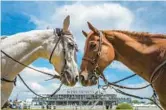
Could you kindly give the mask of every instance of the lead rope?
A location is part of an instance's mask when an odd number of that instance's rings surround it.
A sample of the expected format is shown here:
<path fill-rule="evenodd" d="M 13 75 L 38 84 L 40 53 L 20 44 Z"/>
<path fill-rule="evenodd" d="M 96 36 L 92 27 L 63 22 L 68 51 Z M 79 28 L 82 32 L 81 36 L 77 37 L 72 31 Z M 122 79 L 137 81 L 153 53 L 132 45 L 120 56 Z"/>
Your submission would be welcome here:
<path fill-rule="evenodd" d="M 138 99 L 146 99 L 153 102 L 155 105 L 160 108 L 160 110 L 164 110 L 164 109 L 162 109 L 162 107 L 155 101 L 153 99 L 150 98 L 147 98 L 147 97 L 140 97 L 140 96 L 137 96 L 132 94 L 128 94 L 128 93 L 122 91 L 123 90 L 117 89 L 115 87 L 121 88 L 120 87 L 116 86 L 114 84 L 113 85 L 109 85 L 110 84 L 107 79 L 105 79 L 105 77 L 103 76 L 104 78 L 102 78 L 106 85 L 102 86 L 102 89 L 106 90 L 108 87 L 113 88 L 118 93 L 122 94 L 122 95 L 126 95 L 131 97 L 138 98 Z M 126 88 L 122 88 L 122 89 L 126 89 Z M 133 88 L 131 90 L 135 90 Z M 118 81 L 116 81 L 117 83 Z M 123 86 L 122 86 L 123 87 Z M 144 86 L 145 87 L 145 86 Z M 130 87 L 129 88 L 130 88 Z M 128 89 L 128 88 L 127 88 Z M 155 93 L 154 94 L 155 94 Z"/>
<path fill-rule="evenodd" d="M 136 88 L 128 87 L 115 84 L 130 78 L 136 75 L 134 74 L 132 75 L 122 79 L 114 82 L 110 82 L 105 78 L 103 74 L 102 73 L 101 77 L 104 81 L 106 84 L 105 86 L 113 86 L 124 89 L 137 90 L 145 88 L 149 86 L 153 86 L 151 85 L 158 79 L 161 74 L 163 70 L 159 72 L 159 73 L 155 79 L 154 77 L 156 72 L 163 66 L 164 66 L 165 63 L 166 65 L 166 59 L 165 61 L 161 63 L 158 67 L 157 66 L 152 74 L 152 77 L 150 79 L 150 84 L 146 85 L 142 87 L 138 87 Z"/>
<path fill-rule="evenodd" d="M 59 78 L 61 77 L 57 75 L 53 75 L 47 72 L 42 71 L 31 67 L 20 62 L 16 60 L 9 55 L 3 51 L 1 49 L 1 52 L 7 56 L 7 57 L 20 64 L 28 68 L 33 70 L 44 74 L 55 78 Z"/>
<path fill-rule="evenodd" d="M 153 102 L 156 106 L 160 108 L 160 110 L 165 110 L 163 109 L 162 108 L 157 102 L 150 98 L 137 96 L 132 94 L 128 94 L 128 93 L 122 91 L 122 90 L 114 88 L 117 86 L 113 87 L 115 86 L 113 85 L 110 87 L 110 85 L 108 85 L 109 83 L 105 85 L 101 88 L 104 90 L 105 90 L 109 87 L 112 88 L 118 93 L 120 93 L 120 94 L 132 97 L 140 99 L 146 99 Z M 104 82 L 106 83 L 105 80 Z"/>
<path fill-rule="evenodd" d="M 107 81 L 104 76 L 102 73 L 103 76 L 102 79 L 104 80 L 105 84 L 106 85 L 101 88 L 104 90 L 106 90 L 109 86 L 113 86 L 124 89 L 136 90 L 146 88 L 149 86 L 152 86 L 152 83 L 156 81 L 158 78 L 160 74 L 157 76 L 157 79 L 156 77 L 154 81 L 153 78 L 155 74 L 153 74 L 157 72 L 156 71 L 166 63 L 166 61 L 165 61 L 156 68 L 155 69 L 152 74 L 152 78 L 151 76 L 150 81 L 151 83 L 145 86 L 141 87 L 134 88 L 130 87 L 128 87 L 115 84 L 130 78 L 136 75 L 137 74 L 133 75 L 132 75 L 128 77 L 127 77 L 115 82 L 111 82 L 113 83 Z M 99 35 L 100 39 L 99 46 L 101 43 L 101 32 L 99 32 Z M 162 108 L 156 103 L 151 99 L 149 100 L 151 100 L 162 110 Z M 125 93 L 124 94 L 126 93 L 120 90 L 119 92 L 121 93 Z M 83 60 L 87 60 L 87 59 L 83 58 Z M 90 61 L 88 57 L 88 60 L 89 61 L 91 62 L 91 58 Z M 128 94 L 128 95 L 133 96 L 135 95 L 132 95 Z M 141 97 L 137 96 L 135 96 L 139 98 Z M 148 99 L 150 98 L 145 98 Z M 125 94 L 127 95 L 127 93 Z M 107 88 L 104 88 L 105 87 Z"/>
<path fill-rule="evenodd" d="M 152 81 L 150 81 L 151 83 L 149 85 L 138 88 L 133 88 L 124 86 L 116 85 L 116 83 L 118 83 L 122 81 L 124 81 L 124 79 L 128 79 L 128 77 L 124 78 L 121 80 L 117 81 L 113 83 L 109 82 L 108 81 L 104 76 L 102 73 L 102 78 L 104 81 L 106 85 L 105 85 L 101 88 L 105 89 L 103 88 L 106 87 L 106 89 L 110 86 L 117 92 L 122 94 L 125 95 L 136 98 L 141 99 L 146 99 L 150 101 L 151 101 L 162 110 L 165 110 L 155 101 L 153 101 L 156 100 L 157 96 L 155 90 L 154 90 L 152 85 L 158 78 L 161 74 L 162 72 L 163 74 L 163 70 L 162 69 L 154 80 L 153 79 L 154 77 L 156 72 L 163 66 L 164 66 L 165 63 L 166 65 L 166 61 L 164 61 L 164 62 L 160 64 L 156 69 L 155 67 L 154 73 L 153 71 L 152 76 L 150 80 Z M 153 100 L 153 99 L 145 97 L 136 96 L 136 95 L 129 94 L 120 90 L 121 89 L 117 89 L 113 87 L 111 86 L 113 86 L 124 89 L 128 89 L 132 90 L 136 89 L 134 90 L 139 89 L 141 89 L 142 87 L 142 89 L 147 87 L 151 85 L 153 90 L 153 95 L 151 96 L 155 99 Z"/>
<path fill-rule="evenodd" d="M 49 74 L 51 73 L 44 72 L 31 67 L 24 64 L 16 60 L 9 55 L 5 53 L 5 52 L 1 50 L 1 52 L 7 56 L 7 57 L 20 64 L 28 68 L 36 71 L 47 75 L 52 76 L 52 78 L 50 79 L 56 78 L 60 78 L 60 76 Z M 44 97 L 38 94 L 31 89 L 25 82 L 21 76 L 21 75 L 18 74 L 18 76 L 26 87 L 34 94 L 37 96 L 44 98 L 52 97 L 54 95 L 60 90 L 62 85 L 63 85 L 61 81 L 61 84 L 59 86 L 59 88 L 53 93 L 49 96 L 48 97 Z M 54 51 L 58 44 L 60 40 L 60 36 L 55 46 L 54 47 L 49 60 L 51 64 L 51 59 Z M 11 81 L 4 78 L 1 78 L 1 81 L 11 82 L 15 84 L 13 85 L 16 85 L 16 77 L 15 80 Z M 55 31 L 54 29 L 54 33 L 55 35 Z"/>
<path fill-rule="evenodd" d="M 99 99 L 95 101 L 95 103 L 88 109 L 92 109 L 100 100 L 100 97 L 101 99 L 103 95 L 104 97 L 104 94 L 100 92 L 100 91 L 99 88 L 100 88 L 99 79 L 98 77 L 98 83 L 97 81 L 98 85 L 98 89 L 99 91 L 98 91 L 95 92 L 95 96 L 97 93 L 101 94 L 99 98 L 97 98 Z M 88 105 L 90 102 L 89 100 Z M 102 89 L 104 90 L 103 87 Z"/>
<path fill-rule="evenodd" d="M 120 80 L 114 82 L 110 82 L 106 79 L 104 75 L 101 76 L 101 77 L 105 83 L 106 84 L 102 87 L 104 88 L 108 88 L 109 86 L 113 86 L 123 89 L 136 90 L 143 89 L 149 87 L 151 84 L 146 85 L 142 87 L 130 87 L 118 85 L 117 83 L 121 82 L 130 78 L 136 76 L 136 74 L 132 74 L 134 75 L 131 75 Z"/>
<path fill-rule="evenodd" d="M 117 89 L 113 87 L 112 87 L 115 91 L 123 95 L 129 96 L 132 97 L 139 99 L 145 99 L 150 101 L 154 103 L 160 110 L 164 110 L 158 103 L 157 104 L 155 100 L 154 102 L 154 100 L 150 98 L 137 96 L 132 94 L 129 94 L 125 92 L 120 90 L 121 89 Z"/>
<path fill-rule="evenodd" d="M 16 60 L 7 54 L 3 51 L 1 49 L 1 52 L 7 56 L 7 57 L 20 64 L 28 68 L 33 70 L 44 74 L 47 75 L 51 76 L 53 78 L 60 78 L 60 76 L 54 75 L 51 74 L 46 72 L 42 71 L 36 69 L 26 65 Z M 49 96 L 47 97 L 42 96 L 33 91 L 25 82 L 19 73 L 18 76 L 23 83 L 31 92 L 37 96 L 44 98 L 52 97 L 54 95 L 62 88 L 60 87 L 64 84 L 61 83 L 56 91 Z M 2 81 L 10 82 L 14 83 L 15 87 L 16 85 L 16 78 L 12 81 L 8 80 L 4 78 L 1 78 Z"/>
<path fill-rule="evenodd" d="M 123 81 L 131 78 L 137 75 L 138 74 L 135 74 L 128 76 L 117 81 L 111 83 L 114 83 L 115 84 Z"/>
<path fill-rule="evenodd" d="M 45 97 L 41 95 L 38 94 L 31 89 L 26 83 L 23 79 L 19 73 L 18 76 L 23 83 L 31 92 L 37 96 L 41 97 L 42 98 L 48 98 L 54 96 L 61 88 L 63 84 L 62 82 L 57 89 L 57 90 L 47 97 Z"/>
<path fill-rule="evenodd" d="M 60 76 L 49 74 L 51 73 L 44 72 L 31 67 L 24 64 L 16 60 L 9 55 L 5 53 L 5 52 L 1 50 L 1 52 L 7 56 L 7 57 L 20 64 L 28 68 L 36 71 L 47 75 L 48 75 L 53 77 L 51 79 L 47 79 L 50 80 L 56 78 L 60 78 Z M 22 77 L 18 74 L 19 77 L 26 87 L 34 94 L 38 96 L 44 98 L 48 98 L 46 97 L 44 97 L 34 92 L 25 82 Z M 58 44 L 60 40 L 60 35 L 58 39 L 58 40 L 54 47 L 49 59 L 50 64 L 51 63 L 51 59 L 54 51 Z M 11 81 L 4 78 L 1 78 L 1 81 L 11 82 L 15 84 L 13 85 L 16 85 L 16 80 Z M 58 89 L 53 93 L 49 96 L 50 98 L 51 97 L 57 93 L 60 89 L 63 84 L 62 85 L 62 81 L 61 84 L 60 84 Z M 56 29 L 55 31 L 54 29 L 54 34 L 56 34 L 56 30 L 59 35 L 60 33 L 60 29 Z M 66 64 L 66 59 L 65 62 Z"/>

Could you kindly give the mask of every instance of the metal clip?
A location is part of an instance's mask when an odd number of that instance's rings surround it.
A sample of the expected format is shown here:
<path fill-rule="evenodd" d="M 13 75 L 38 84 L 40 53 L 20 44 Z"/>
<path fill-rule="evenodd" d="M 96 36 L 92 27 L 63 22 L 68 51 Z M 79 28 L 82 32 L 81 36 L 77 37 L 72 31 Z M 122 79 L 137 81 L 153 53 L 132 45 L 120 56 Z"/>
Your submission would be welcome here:
<path fill-rule="evenodd" d="M 98 56 L 102 55 L 101 54 L 101 52 L 98 52 Z"/>

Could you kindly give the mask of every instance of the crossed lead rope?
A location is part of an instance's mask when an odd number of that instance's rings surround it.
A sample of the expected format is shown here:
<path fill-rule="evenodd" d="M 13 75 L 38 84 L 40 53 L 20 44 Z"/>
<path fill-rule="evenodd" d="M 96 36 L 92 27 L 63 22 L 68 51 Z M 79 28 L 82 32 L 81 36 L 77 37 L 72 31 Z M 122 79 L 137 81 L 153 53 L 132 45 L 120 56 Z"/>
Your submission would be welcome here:
<path fill-rule="evenodd" d="M 53 77 L 50 79 L 56 78 L 60 78 L 60 76 L 50 74 L 50 73 L 42 71 L 36 69 L 26 65 L 16 60 L 9 55 L 5 53 L 5 52 L 1 50 L 1 52 L 7 56 L 7 57 L 20 64 L 28 68 L 33 70 L 44 74 Z M 37 96 L 44 98 L 48 98 L 51 97 L 57 93 L 61 88 L 63 84 L 62 85 L 62 81 L 61 83 L 57 89 L 58 90 L 54 90 L 56 91 L 54 92 L 50 95 L 48 97 L 44 97 L 44 96 L 38 94 L 31 89 L 23 79 L 19 73 L 18 76 L 23 83 L 31 92 Z M 4 78 L 2 78 L 0 79 L 7 82 L 11 82 L 15 84 L 13 85 L 16 85 L 16 79 L 18 78 L 16 78 L 12 81 L 8 80 Z"/>
<path fill-rule="evenodd" d="M 161 107 L 153 100 L 149 98 L 136 96 L 136 95 L 129 94 L 124 92 L 119 89 L 117 89 L 113 87 L 111 86 L 113 86 L 124 89 L 128 89 L 132 90 L 130 89 L 136 90 L 145 88 L 151 85 L 152 87 L 152 83 L 154 83 L 158 78 L 162 72 L 159 73 L 157 77 L 157 79 L 156 77 L 153 81 L 153 77 L 154 77 L 156 72 L 163 66 L 166 64 L 166 61 L 165 61 L 157 67 L 152 74 L 152 76 L 150 80 L 151 80 L 151 83 L 147 85 L 142 87 L 134 88 L 123 86 L 115 84 L 125 80 L 135 76 L 137 74 L 134 74 L 125 78 L 122 79 L 115 82 L 111 82 L 113 83 L 106 81 L 108 80 L 104 77 L 103 73 L 101 77 L 104 81 L 106 85 L 103 86 L 102 89 L 105 90 L 110 86 L 117 92 L 122 94 L 125 95 L 141 99 L 147 99 L 153 102 L 162 110 L 163 110 L 162 107 Z M 51 76 L 53 76 L 53 78 L 57 78 L 55 77 L 59 78 L 59 76 L 53 75 L 46 72 L 41 71 L 28 66 L 20 62 L 19 62 L 7 54 L 1 50 L 1 52 L 11 59 L 20 64 L 34 70 L 45 74 Z M 20 75 L 18 75 L 20 79 L 21 79 L 24 84 L 31 92 L 40 97 L 47 98 L 49 97 L 44 97 L 34 92 L 25 82 Z M 57 93 L 61 88 L 63 84 L 61 83 L 59 87 L 54 93 L 49 96 L 50 97 L 51 97 Z M 14 83 L 14 85 L 16 81 L 16 77 L 13 81 L 8 80 L 4 78 L 1 79 L 1 80 Z M 154 89 L 153 90 L 154 92 L 153 97 L 156 98 L 155 96 L 156 96 Z M 98 82 L 98 86 L 99 88 L 99 84 Z"/>
<path fill-rule="evenodd" d="M 132 97 L 140 99 L 146 99 L 152 102 L 158 107 L 162 110 L 164 110 L 156 101 L 150 98 L 137 96 L 135 95 L 129 94 L 125 92 L 124 92 L 121 90 L 114 87 L 114 85 L 109 86 L 111 85 L 109 85 L 110 82 L 109 82 L 105 79 L 104 83 L 105 81 L 105 85 L 102 86 L 103 91 L 104 90 L 108 89 L 108 87 L 111 87 L 113 89 L 118 93 Z M 129 76 L 114 82 L 111 83 L 114 83 L 115 84 L 130 78 L 136 76 L 136 74 L 131 75 Z M 152 96 L 154 98 L 155 100 L 157 96 L 154 90 L 152 91 L 154 92 Z M 93 108 L 96 104 L 97 103 L 98 103 L 99 100 L 95 101 L 97 102 L 93 104 L 90 108 Z M 100 98 L 105 94 L 100 94 L 102 95 L 98 98 Z M 98 84 L 98 89 L 100 86 L 98 82 Z M 94 93 L 96 94 L 95 95 L 99 92 L 98 91 Z M 136 89 L 140 89 L 142 88 L 138 88 Z M 102 79 L 104 80 L 103 77 Z M 146 87 L 145 85 L 144 87 Z M 98 81 L 99 83 L 99 80 Z"/>
<path fill-rule="evenodd" d="M 46 75 L 48 75 L 52 77 L 51 79 L 47 79 L 50 80 L 56 78 L 58 78 L 59 80 L 60 76 L 54 75 L 51 74 L 43 71 L 38 70 L 22 63 L 14 59 L 14 58 L 7 54 L 3 51 L 1 49 L 1 52 L 7 56 L 7 57 L 20 64 L 21 65 L 22 65 L 28 68 L 38 72 L 42 73 Z M 61 88 L 63 84 L 61 81 L 61 83 L 55 92 L 48 96 L 49 97 L 44 97 L 38 94 L 31 89 L 25 82 L 21 76 L 21 75 L 18 74 L 18 76 L 24 84 L 31 92 L 40 97 L 45 98 L 51 97 L 57 93 Z M 55 30 L 54 28 L 54 33 L 56 36 L 56 32 L 59 37 L 57 42 L 54 47 L 52 52 L 51 53 L 49 60 L 50 64 L 51 62 L 52 56 L 58 44 L 61 39 L 61 35 L 63 34 L 62 29 L 56 28 Z M 13 81 L 3 78 L 1 78 L 1 81 L 6 81 L 7 82 L 14 83 L 15 86 L 16 84 L 16 77 Z M 65 66 L 66 64 L 66 59 L 65 61 Z M 65 55 L 65 50 L 64 53 Z"/>
<path fill-rule="evenodd" d="M 102 86 L 103 91 L 104 90 L 108 89 L 108 87 L 112 88 L 113 89 L 118 93 L 132 97 L 139 99 L 146 99 L 152 102 L 159 108 L 161 109 L 159 110 L 165 110 L 155 101 L 157 98 L 157 96 L 155 91 L 153 88 L 153 95 L 151 96 L 155 99 L 148 98 L 146 97 L 142 97 L 131 94 L 129 94 L 119 89 L 115 88 L 116 87 L 123 89 L 137 90 L 142 89 L 143 89 L 152 85 L 152 83 L 142 87 L 133 88 L 124 86 L 117 85 L 115 84 L 130 78 L 136 76 L 136 74 L 132 74 L 134 75 L 131 75 L 120 80 L 113 82 L 109 82 L 104 76 L 103 74 L 102 77 L 101 77 L 105 83 L 106 84 Z M 158 77 L 160 75 L 159 73 Z M 156 79 L 153 81 L 154 82 Z"/>
<path fill-rule="evenodd" d="M 45 96 L 40 95 L 35 92 L 27 85 L 19 73 L 18 76 L 23 83 L 31 92 L 37 96 L 41 97 L 42 98 L 48 98 L 54 96 L 61 88 L 63 84 L 62 82 L 57 89 L 54 91 L 56 92 L 54 92 L 50 95 L 47 97 L 43 97 Z"/>
<path fill-rule="evenodd" d="M 20 62 L 16 60 L 12 57 L 3 51 L 1 49 L 1 52 L 9 58 L 21 65 L 22 65 L 28 68 L 33 70 L 44 74 L 52 77 L 53 78 L 47 80 L 50 80 L 56 78 L 60 79 L 59 78 L 61 77 L 57 75 L 53 75 L 47 72 L 41 71 L 37 69 L 31 67 Z M 40 97 L 45 98 L 51 97 L 57 93 L 61 88 L 63 84 L 61 81 L 61 83 L 57 89 L 57 90 L 47 97 L 42 96 L 33 91 L 25 82 L 19 73 L 18 76 L 26 87 L 34 94 Z M 51 62 L 52 55 L 59 42 L 61 37 L 59 36 L 58 40 L 54 47 L 52 52 L 50 56 L 50 60 L 49 58 L 50 64 Z M 15 87 L 16 85 L 16 79 L 17 79 L 16 77 L 13 81 L 3 78 L 1 78 L 1 81 L 6 81 L 7 82 L 14 83 Z M 60 29 L 56 29 L 55 31 L 54 29 L 54 34 L 56 34 L 56 31 L 58 35 L 60 35 L 60 31 L 61 33 Z"/>

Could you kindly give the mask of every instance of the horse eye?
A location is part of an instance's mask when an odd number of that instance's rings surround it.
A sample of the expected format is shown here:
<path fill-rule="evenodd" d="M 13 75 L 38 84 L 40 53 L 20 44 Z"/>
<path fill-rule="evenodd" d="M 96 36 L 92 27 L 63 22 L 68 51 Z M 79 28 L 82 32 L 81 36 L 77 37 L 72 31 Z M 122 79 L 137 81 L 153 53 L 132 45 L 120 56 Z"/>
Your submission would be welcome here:
<path fill-rule="evenodd" d="M 72 43 L 68 43 L 68 47 L 70 48 L 74 48 L 74 44 Z"/>

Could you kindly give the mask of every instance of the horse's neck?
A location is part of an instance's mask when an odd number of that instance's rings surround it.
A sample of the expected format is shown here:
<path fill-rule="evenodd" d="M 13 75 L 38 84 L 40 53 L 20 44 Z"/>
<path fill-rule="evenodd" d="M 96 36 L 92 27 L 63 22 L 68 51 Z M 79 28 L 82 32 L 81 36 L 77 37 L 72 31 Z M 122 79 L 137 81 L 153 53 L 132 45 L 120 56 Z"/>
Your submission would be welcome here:
<path fill-rule="evenodd" d="M 42 55 L 42 46 L 41 46 L 44 42 L 50 36 L 51 32 L 47 31 L 32 31 L 30 32 L 22 33 L 10 36 L 9 38 L 4 39 L 1 43 L 1 49 L 6 53 L 18 61 L 23 63 L 24 64 L 28 65 L 32 63 L 34 61 L 39 57 L 47 57 L 46 55 Z M 2 56 L 2 77 L 13 79 L 15 76 L 16 75 L 24 69 L 25 67 L 8 58 L 7 56 L 3 55 Z"/>
<path fill-rule="evenodd" d="M 151 61 L 155 60 L 153 56 L 154 55 L 152 55 L 156 48 L 151 47 L 144 45 L 143 45 L 127 35 L 121 33 L 115 32 L 107 32 L 107 37 L 111 43 L 112 43 L 115 50 L 116 55 L 116 59 L 124 64 L 132 70 L 141 76 L 146 80 L 149 81 L 151 74 L 156 66 L 158 66 L 159 65 Z M 148 53 L 147 54 L 145 50 L 149 50 L 147 49 L 152 49 L 152 54 L 150 52 Z M 112 36 L 114 37 L 110 39 L 108 38 Z"/>

